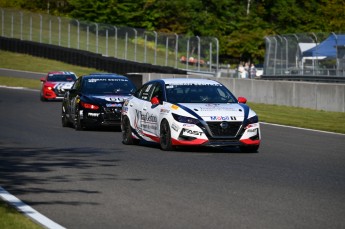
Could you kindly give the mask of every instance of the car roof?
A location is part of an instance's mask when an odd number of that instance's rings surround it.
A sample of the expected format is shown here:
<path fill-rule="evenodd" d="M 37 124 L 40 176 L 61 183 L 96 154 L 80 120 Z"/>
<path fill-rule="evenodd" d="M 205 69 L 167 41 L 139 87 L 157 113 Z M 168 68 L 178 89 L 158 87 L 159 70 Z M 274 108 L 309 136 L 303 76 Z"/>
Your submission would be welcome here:
<path fill-rule="evenodd" d="M 48 72 L 48 75 L 73 75 L 71 74 L 75 75 L 75 73 L 74 72 L 66 71 L 51 71 L 53 72 Z"/>
<path fill-rule="evenodd" d="M 167 78 L 165 79 L 160 79 L 166 84 L 201 84 L 201 85 L 205 84 L 209 85 L 210 84 L 220 84 L 220 83 L 214 80 L 209 79 L 191 78 Z"/>
<path fill-rule="evenodd" d="M 93 74 L 83 76 L 83 78 L 114 78 L 121 79 L 125 79 L 129 80 L 128 79 L 126 76 L 114 74 L 112 73 L 91 73 Z"/>

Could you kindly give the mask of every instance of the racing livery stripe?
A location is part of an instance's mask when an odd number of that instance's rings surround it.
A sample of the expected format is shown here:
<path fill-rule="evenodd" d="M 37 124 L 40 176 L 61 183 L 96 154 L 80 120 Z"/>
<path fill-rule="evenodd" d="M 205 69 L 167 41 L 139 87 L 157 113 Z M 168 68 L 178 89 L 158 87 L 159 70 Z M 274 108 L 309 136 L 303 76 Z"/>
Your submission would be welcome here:
<path fill-rule="evenodd" d="M 155 142 L 159 143 L 160 142 L 160 138 L 156 136 L 150 134 L 144 133 L 143 132 L 144 135 L 150 138 Z"/>
<path fill-rule="evenodd" d="M 132 135 L 135 135 L 138 139 L 143 140 L 144 140 L 137 131 L 137 130 L 131 127 L 132 133 Z"/>
<path fill-rule="evenodd" d="M 247 120 L 248 119 L 249 111 L 249 107 L 247 105 L 239 103 L 239 104 L 244 110 L 244 120 Z"/>
<path fill-rule="evenodd" d="M 243 139 L 239 141 L 247 145 L 259 145 L 260 144 L 260 140 L 255 140 L 247 139 Z"/>
<path fill-rule="evenodd" d="M 207 142 L 209 141 L 206 139 L 195 139 L 190 141 L 180 140 L 179 140 L 172 138 L 171 140 L 173 145 L 201 145 Z"/>
<path fill-rule="evenodd" d="M 189 113 L 194 116 L 199 120 L 203 120 L 199 115 L 189 108 L 180 104 L 175 104 L 178 106 Z"/>

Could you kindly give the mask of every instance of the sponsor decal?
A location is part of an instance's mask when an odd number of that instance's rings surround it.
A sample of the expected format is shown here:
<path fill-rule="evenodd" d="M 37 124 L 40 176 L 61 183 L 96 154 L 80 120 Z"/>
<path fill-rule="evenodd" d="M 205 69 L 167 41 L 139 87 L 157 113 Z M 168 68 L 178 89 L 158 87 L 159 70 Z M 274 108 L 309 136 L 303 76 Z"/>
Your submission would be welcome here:
<path fill-rule="evenodd" d="M 210 119 L 213 121 L 229 121 L 233 120 L 232 121 L 236 120 L 236 117 L 234 116 L 210 116 Z"/>
<path fill-rule="evenodd" d="M 174 122 L 171 126 L 171 128 L 177 132 L 179 129 L 178 127 Z"/>
<path fill-rule="evenodd" d="M 93 96 L 96 98 L 103 99 L 110 102 L 122 102 L 129 97 L 125 97 L 121 96 L 123 97 L 119 96 L 121 97 L 117 96 L 115 97 L 105 96 Z"/>
<path fill-rule="evenodd" d="M 203 132 L 198 131 L 194 130 L 187 129 L 183 129 L 182 132 L 183 135 L 186 136 L 202 136 Z"/>
<path fill-rule="evenodd" d="M 195 125 L 193 124 L 186 124 L 186 123 L 182 125 L 185 127 L 193 127 Z"/>
<path fill-rule="evenodd" d="M 219 104 L 205 104 L 205 106 L 198 108 L 202 111 L 233 111 L 236 110 L 231 107 L 227 106 L 222 106 Z"/>
<path fill-rule="evenodd" d="M 106 107 L 122 107 L 122 104 L 116 103 L 112 104 L 106 104 Z"/>
<path fill-rule="evenodd" d="M 97 113 L 88 113 L 88 116 L 93 117 L 97 117 L 101 114 Z"/>
<path fill-rule="evenodd" d="M 256 128 L 254 129 L 247 129 L 247 132 L 250 133 L 255 133 L 256 134 L 258 129 Z"/>
<path fill-rule="evenodd" d="M 160 113 L 169 113 L 170 111 L 170 110 L 163 108 L 161 110 L 160 108 Z"/>
<path fill-rule="evenodd" d="M 103 78 L 91 78 L 93 79 L 88 79 L 88 82 L 91 83 L 100 82 L 98 81 L 107 82 L 113 82 L 117 81 L 115 82 L 121 82 L 119 81 L 124 82 L 129 80 L 125 79 L 119 79 Z"/>
<path fill-rule="evenodd" d="M 214 108 L 220 105 L 221 104 L 213 104 L 209 103 L 204 105 L 207 107 L 211 107 Z"/>
<path fill-rule="evenodd" d="M 144 113 L 141 111 L 136 110 L 136 117 L 137 123 L 140 122 L 141 126 L 142 129 L 146 129 L 147 130 L 151 129 L 156 130 L 158 129 L 157 121 L 157 117 L 152 114 L 148 113 Z"/>

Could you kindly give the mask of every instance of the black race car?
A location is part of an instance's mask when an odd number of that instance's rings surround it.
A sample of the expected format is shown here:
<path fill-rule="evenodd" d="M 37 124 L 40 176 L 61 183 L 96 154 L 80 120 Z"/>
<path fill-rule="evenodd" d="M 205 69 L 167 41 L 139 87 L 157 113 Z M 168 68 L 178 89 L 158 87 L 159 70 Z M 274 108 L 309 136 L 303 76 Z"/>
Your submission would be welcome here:
<path fill-rule="evenodd" d="M 130 97 L 135 92 L 136 88 L 134 84 L 125 76 L 113 74 L 103 74 L 95 74 L 79 77 L 73 85 L 71 89 L 67 90 L 62 103 L 62 127 L 73 126 L 77 130 L 82 130 L 88 127 L 95 126 L 120 126 L 121 122 L 121 112 L 124 100 Z"/>

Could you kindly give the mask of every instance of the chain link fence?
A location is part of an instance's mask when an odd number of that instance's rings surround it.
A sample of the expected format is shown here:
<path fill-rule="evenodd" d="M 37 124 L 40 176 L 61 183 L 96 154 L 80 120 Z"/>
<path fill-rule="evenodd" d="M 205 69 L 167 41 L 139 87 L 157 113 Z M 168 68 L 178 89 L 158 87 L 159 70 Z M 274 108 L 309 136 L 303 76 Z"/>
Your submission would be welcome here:
<path fill-rule="evenodd" d="M 0 8 L 1 31 L 1 37 L 13 38 L 37 42 L 88 51 L 103 55 L 136 62 L 172 67 L 193 72 L 216 75 L 218 71 L 219 61 L 219 43 L 217 38 L 213 37 L 191 37 L 183 35 L 162 33 L 127 27 L 83 21 L 80 20 L 26 12 Z"/>
<path fill-rule="evenodd" d="M 270 36 L 265 37 L 266 47 L 264 70 L 264 75 L 269 76 L 289 75 L 308 76 L 332 76 L 345 77 L 345 33 L 305 33 L 303 34 L 294 34 Z"/>

